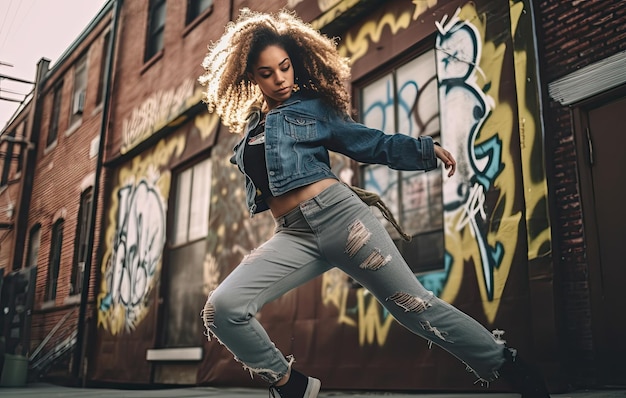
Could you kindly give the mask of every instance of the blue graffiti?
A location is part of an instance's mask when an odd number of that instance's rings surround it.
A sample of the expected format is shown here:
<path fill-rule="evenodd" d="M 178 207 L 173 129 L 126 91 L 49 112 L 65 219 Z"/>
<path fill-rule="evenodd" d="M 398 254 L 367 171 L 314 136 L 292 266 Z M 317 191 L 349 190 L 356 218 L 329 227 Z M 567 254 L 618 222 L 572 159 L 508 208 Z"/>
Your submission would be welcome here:
<path fill-rule="evenodd" d="M 444 195 L 444 211 L 454 211 L 462 208 L 464 214 L 459 223 L 458 228 L 469 225 L 478 245 L 488 300 L 494 300 L 494 269 L 499 268 L 504 257 L 504 247 L 501 242 L 496 242 L 493 246 L 488 243 L 485 208 L 486 194 L 493 186 L 495 180 L 504 168 L 502 161 L 502 142 L 497 133 L 480 144 L 475 143 L 493 106 L 493 101 L 476 83 L 476 74 L 481 72 L 477 65 L 481 56 L 481 47 L 478 30 L 469 22 L 459 20 L 458 12 L 449 20 L 445 18 L 441 23 L 437 23 L 438 33 L 436 42 L 438 73 L 442 114 L 442 129 L 455 141 L 465 142 L 466 153 L 458 154 L 459 173 L 447 183 L 457 185 L 450 195 Z"/>
<path fill-rule="evenodd" d="M 437 131 L 430 124 L 439 122 L 439 112 L 433 112 L 432 101 L 437 99 L 430 96 L 436 96 L 437 82 L 434 67 L 428 76 L 428 70 L 419 69 L 429 64 L 429 57 L 435 57 L 431 52 L 424 57 L 408 68 L 413 68 L 410 73 L 396 74 L 395 79 L 388 78 L 378 91 L 369 93 L 368 105 L 363 112 L 363 116 L 370 126 L 385 131 L 396 124 L 396 120 L 390 120 L 390 115 L 394 115 L 400 121 L 405 122 L 402 133 L 412 136 L 418 136 L 426 131 Z M 397 171 L 378 166 L 364 168 L 363 173 L 363 180 L 366 188 L 377 193 L 391 205 L 401 199 L 392 196 L 398 192 L 399 179 Z M 452 262 L 449 254 L 444 252 L 444 266 L 442 270 L 425 273 L 415 277 L 427 288 L 438 296 L 442 293 L 449 276 Z M 432 92 L 427 92 L 427 88 L 433 88 Z M 393 90 L 396 84 L 398 89 Z M 427 106 L 419 108 L 423 104 Z"/>
<path fill-rule="evenodd" d="M 381 121 L 379 126 L 370 126 L 375 127 L 383 131 L 385 131 L 387 127 L 387 123 L 392 123 L 393 125 L 394 120 L 388 121 L 387 119 L 387 115 L 386 111 L 389 107 L 394 108 L 395 104 L 393 93 L 393 89 L 389 80 L 386 85 L 386 97 L 372 103 L 364 112 L 365 117 L 371 113 L 375 111 L 379 111 L 381 115 Z"/>
<path fill-rule="evenodd" d="M 444 255 L 444 269 L 440 271 L 432 272 L 422 275 L 418 276 L 418 279 L 423 286 L 428 290 L 432 291 L 436 296 L 440 296 L 442 292 L 444 287 L 447 283 L 450 272 L 452 265 L 452 257 L 447 251 Z"/>

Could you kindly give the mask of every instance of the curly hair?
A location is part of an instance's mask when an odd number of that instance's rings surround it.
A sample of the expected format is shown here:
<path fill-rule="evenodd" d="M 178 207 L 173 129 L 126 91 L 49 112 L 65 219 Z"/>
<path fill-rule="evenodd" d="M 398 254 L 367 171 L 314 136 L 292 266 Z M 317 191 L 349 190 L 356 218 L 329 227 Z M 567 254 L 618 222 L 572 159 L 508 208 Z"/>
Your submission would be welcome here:
<path fill-rule="evenodd" d="M 349 60 L 339 54 L 336 42 L 313 28 L 290 11 L 282 10 L 274 14 L 255 12 L 243 7 L 237 20 L 226 25 L 225 34 L 217 41 L 210 44 L 202 65 L 205 71 L 197 81 L 207 89 L 203 92 L 203 100 L 211 112 L 215 111 L 221 117 L 224 124 L 230 127 L 232 133 L 240 133 L 244 129 L 246 117 L 252 108 L 263 104 L 263 96 L 261 90 L 249 80 L 248 73 L 261 52 L 269 45 L 277 45 L 283 48 L 291 58 L 297 83 L 301 89 L 315 94 L 335 109 L 349 111 L 349 96 L 345 84 L 350 78 Z"/>

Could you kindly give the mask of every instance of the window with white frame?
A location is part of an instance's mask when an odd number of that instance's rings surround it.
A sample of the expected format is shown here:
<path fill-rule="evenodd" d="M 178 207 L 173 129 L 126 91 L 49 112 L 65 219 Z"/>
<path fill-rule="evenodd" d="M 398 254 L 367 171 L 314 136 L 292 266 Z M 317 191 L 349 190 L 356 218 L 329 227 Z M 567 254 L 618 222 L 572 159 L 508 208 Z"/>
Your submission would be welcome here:
<path fill-rule="evenodd" d="M 165 319 L 162 340 L 163 347 L 171 348 L 201 346 L 201 338 L 197 331 L 202 329 L 201 319 L 197 315 L 196 304 L 206 299 L 203 277 L 207 250 L 207 237 L 209 233 L 209 221 L 211 190 L 211 159 L 205 159 L 175 174 L 173 202 L 169 202 L 174 216 L 170 218 L 169 239 L 167 258 L 164 267 L 165 282 L 163 291 L 165 295 L 164 302 L 164 315 Z"/>
<path fill-rule="evenodd" d="M 87 81 L 87 57 L 83 56 L 75 65 L 74 78 L 74 86 L 72 96 L 72 102 L 70 120 L 70 126 L 82 118 L 85 105 Z"/>
<path fill-rule="evenodd" d="M 365 189 L 378 193 L 385 202 L 407 234 L 413 237 L 410 242 L 403 241 L 397 232 L 390 224 L 386 223 L 388 230 L 411 268 L 416 274 L 443 268 L 444 252 L 442 177 L 440 169 L 428 172 L 418 171 L 397 171 L 381 165 L 362 165 L 361 170 L 361 181 Z M 376 79 L 359 87 L 361 120 L 365 125 L 382 130 L 387 134 L 406 134 L 416 138 L 427 134 L 437 141 L 440 134 L 438 96 L 435 55 L 433 49 L 417 56 L 408 62 L 391 67 Z M 383 220 L 382 215 L 376 214 Z"/>
<path fill-rule="evenodd" d="M 176 200 L 174 212 L 173 230 L 171 236 L 171 245 L 176 246 L 188 243 L 201 238 L 205 237 L 208 231 L 209 204 L 209 200 L 211 189 L 211 161 L 207 159 L 179 173 L 176 180 Z"/>

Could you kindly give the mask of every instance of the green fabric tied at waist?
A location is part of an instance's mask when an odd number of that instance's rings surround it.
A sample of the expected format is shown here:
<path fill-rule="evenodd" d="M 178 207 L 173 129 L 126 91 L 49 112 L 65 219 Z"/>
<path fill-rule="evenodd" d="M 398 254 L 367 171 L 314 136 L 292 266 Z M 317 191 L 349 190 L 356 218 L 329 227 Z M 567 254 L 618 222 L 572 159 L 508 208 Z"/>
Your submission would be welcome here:
<path fill-rule="evenodd" d="M 384 218 L 390 222 L 399 233 L 402 237 L 407 242 L 411 241 L 412 237 L 405 233 L 401 226 L 398 223 L 391 212 L 383 201 L 378 194 L 363 189 L 355 186 L 349 186 L 357 195 L 363 202 L 369 206 L 374 206 L 378 208 L 381 212 Z"/>

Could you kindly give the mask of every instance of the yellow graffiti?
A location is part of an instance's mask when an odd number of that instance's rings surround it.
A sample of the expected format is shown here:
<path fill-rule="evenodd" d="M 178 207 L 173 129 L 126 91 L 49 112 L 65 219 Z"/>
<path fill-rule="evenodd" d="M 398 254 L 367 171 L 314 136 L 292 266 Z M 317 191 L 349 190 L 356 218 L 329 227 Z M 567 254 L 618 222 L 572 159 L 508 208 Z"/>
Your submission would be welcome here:
<path fill-rule="evenodd" d="M 435 0 L 412 0 L 413 4 L 415 5 L 415 9 L 413 15 L 413 19 L 416 20 L 418 19 L 420 15 L 421 15 L 429 9 L 435 7 L 439 1 Z"/>
<path fill-rule="evenodd" d="M 203 266 L 203 293 L 208 296 L 210 292 L 218 287 L 221 274 L 218 264 L 217 260 L 213 254 L 207 252 Z"/>
<path fill-rule="evenodd" d="M 380 346 L 384 346 L 391 326 L 394 322 L 393 316 L 388 316 L 381 322 L 380 306 L 379 302 L 370 294 L 366 290 L 361 288 L 357 292 L 357 296 L 359 319 L 359 344 L 362 346 L 366 344 L 371 344 L 375 341 Z M 369 295 L 369 304 L 366 304 L 366 295 Z"/>
<path fill-rule="evenodd" d="M 311 22 L 312 27 L 318 30 L 329 24 L 334 21 L 337 17 L 341 15 L 351 8 L 355 6 L 361 0 L 344 0 L 339 3 L 335 5 L 333 4 L 324 4 L 318 3 L 318 7 L 325 13 L 317 19 Z M 331 10 L 327 8 L 333 6 Z"/>
<path fill-rule="evenodd" d="M 391 315 L 383 316 L 383 307 L 365 288 L 351 289 L 348 280 L 348 276 L 341 270 L 335 268 L 328 271 L 323 275 L 322 284 L 322 301 L 324 305 L 330 305 L 336 308 L 339 312 L 337 320 L 337 324 L 343 324 L 358 328 L 359 338 L 359 342 L 360 346 L 375 344 L 383 347 L 386 342 L 391 325 L 394 323 L 394 319 Z M 357 301 L 356 307 L 358 311 L 356 319 L 348 315 L 348 300 L 351 291 L 355 292 Z"/>
<path fill-rule="evenodd" d="M 207 139 L 210 135 L 216 131 L 216 128 L 220 120 L 216 113 L 204 112 L 194 118 L 194 124 L 200 132 L 200 136 L 203 140 Z"/>
<path fill-rule="evenodd" d="M 346 324 L 352 326 L 356 326 L 356 321 L 348 316 L 346 315 L 347 305 L 347 301 L 350 290 L 347 281 L 347 275 L 338 269 L 335 268 L 328 271 L 323 275 L 322 284 L 322 301 L 325 306 L 331 304 L 339 310 L 338 323 L 341 324 Z"/>
<path fill-rule="evenodd" d="M 383 17 L 376 21 L 369 21 L 364 23 L 359 29 L 356 35 L 347 34 L 339 47 L 339 51 L 342 56 L 349 57 L 353 63 L 366 54 L 369 49 L 370 43 L 379 43 L 384 28 L 388 26 L 394 36 L 399 30 L 408 28 L 412 20 L 417 20 L 423 13 L 437 5 L 437 0 L 413 0 L 414 8 L 413 12 L 403 12 L 397 16 L 387 12 Z"/>
<path fill-rule="evenodd" d="M 530 110 L 527 98 L 528 55 L 526 50 L 516 49 L 514 53 L 517 100 L 519 117 L 520 143 L 522 159 L 522 175 L 524 187 L 524 193 L 526 208 L 526 217 L 528 241 L 528 260 L 550 254 L 551 248 L 551 233 L 547 205 L 547 185 L 544 164 L 533 160 L 533 154 L 535 159 L 544 159 L 534 151 L 541 151 L 543 147 L 541 135 L 538 130 L 536 121 L 540 110 L 535 108 Z M 520 19 L 524 12 L 524 3 L 520 1 L 516 3 L 510 1 L 512 34 L 513 38 L 517 37 L 517 31 Z M 530 226 L 540 225 L 545 228 L 539 231 Z"/>
<path fill-rule="evenodd" d="M 355 37 L 348 33 L 339 49 L 340 54 L 345 57 L 349 57 L 353 62 L 365 55 L 369 48 L 370 42 L 374 43 L 378 43 L 385 28 L 388 27 L 394 35 L 401 29 L 405 29 L 411 24 L 411 15 L 406 12 L 397 17 L 390 13 L 385 14 L 380 20 L 367 22 L 362 25 Z"/>
<path fill-rule="evenodd" d="M 322 12 L 324 12 L 335 6 L 342 1 L 340 0 L 318 0 L 318 6 Z"/>

